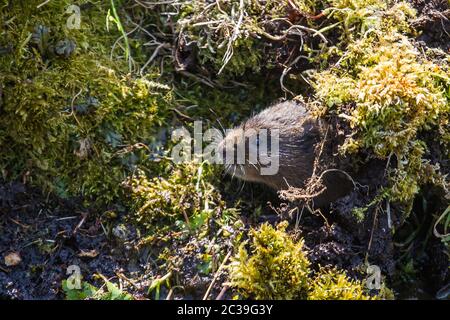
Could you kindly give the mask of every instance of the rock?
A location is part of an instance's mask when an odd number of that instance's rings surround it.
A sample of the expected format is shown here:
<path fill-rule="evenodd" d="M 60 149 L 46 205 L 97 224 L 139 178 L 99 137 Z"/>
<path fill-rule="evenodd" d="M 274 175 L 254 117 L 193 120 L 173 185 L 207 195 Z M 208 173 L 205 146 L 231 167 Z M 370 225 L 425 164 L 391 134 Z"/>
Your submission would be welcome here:
<path fill-rule="evenodd" d="M 6 266 L 11 267 L 16 266 L 20 264 L 22 260 L 18 252 L 11 252 L 4 257 L 4 262 Z"/>

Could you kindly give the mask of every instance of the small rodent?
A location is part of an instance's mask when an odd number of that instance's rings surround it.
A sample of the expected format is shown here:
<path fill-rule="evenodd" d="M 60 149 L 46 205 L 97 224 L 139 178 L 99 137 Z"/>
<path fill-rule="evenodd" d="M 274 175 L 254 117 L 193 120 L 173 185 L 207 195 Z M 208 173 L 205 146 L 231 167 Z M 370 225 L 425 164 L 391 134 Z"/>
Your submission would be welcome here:
<path fill-rule="evenodd" d="M 219 150 L 224 158 L 230 157 L 224 162 L 227 173 L 246 181 L 261 183 L 266 185 L 277 191 L 288 189 L 289 187 L 304 188 L 306 183 L 313 175 L 316 156 L 316 148 L 323 140 L 328 125 L 324 119 L 311 115 L 302 103 L 293 101 L 286 101 L 274 105 L 253 116 L 234 129 L 229 131 L 219 145 Z M 341 174 L 337 171 L 333 171 L 321 178 L 326 190 L 313 200 L 316 207 L 324 206 L 350 192 L 352 185 L 348 180 L 348 176 Z M 278 169 L 275 174 L 266 175 L 262 174 L 263 165 L 258 161 L 251 161 L 249 154 L 253 151 L 258 149 L 258 155 L 266 159 L 275 159 L 272 153 L 270 139 L 275 138 L 274 131 L 278 131 Z M 262 144 L 258 134 L 264 131 L 268 132 L 267 146 Z M 237 152 L 241 147 L 245 152 L 245 157 L 238 163 Z"/>

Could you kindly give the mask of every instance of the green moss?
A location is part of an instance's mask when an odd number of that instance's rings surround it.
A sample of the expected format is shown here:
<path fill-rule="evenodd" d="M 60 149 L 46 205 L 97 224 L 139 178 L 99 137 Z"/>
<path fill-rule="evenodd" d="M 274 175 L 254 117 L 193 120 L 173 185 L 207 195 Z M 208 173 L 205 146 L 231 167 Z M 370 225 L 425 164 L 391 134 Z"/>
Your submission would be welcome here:
<path fill-rule="evenodd" d="M 342 38 L 347 45 L 354 38 L 358 39 L 360 35 L 375 30 L 382 30 L 387 33 L 393 30 L 404 32 L 410 32 L 411 30 L 407 21 L 415 17 L 416 11 L 412 8 L 410 4 L 404 1 L 396 2 L 381 0 L 328 0 L 329 6 L 324 10 L 324 14 L 329 18 L 337 19 L 340 23 L 339 28 L 341 28 Z"/>
<path fill-rule="evenodd" d="M 230 282 L 244 298 L 267 299 L 299 299 L 322 300 L 362 300 L 377 299 L 377 296 L 372 297 L 367 294 L 362 282 L 349 279 L 344 272 L 339 270 L 322 268 L 317 272 L 311 272 L 310 264 L 305 251 L 302 240 L 296 242 L 286 231 L 288 222 L 282 222 L 275 228 L 266 223 L 262 225 L 256 230 L 250 230 L 250 253 L 246 248 L 246 243 L 241 244 L 237 255 L 233 260 L 230 266 Z"/>
<path fill-rule="evenodd" d="M 419 134 L 427 131 L 436 133 L 435 136 L 444 144 L 449 131 L 448 122 L 450 110 L 448 97 L 446 93 L 450 84 L 447 67 L 438 65 L 424 58 L 405 37 L 397 33 L 385 34 L 375 32 L 349 46 L 349 51 L 341 63 L 341 67 L 318 73 L 315 77 L 316 97 L 325 104 L 329 112 L 335 112 L 349 123 L 354 132 L 353 136 L 348 138 L 342 148 L 343 152 L 352 153 L 361 149 L 370 150 L 379 158 L 386 159 L 396 156 L 397 166 L 390 173 L 389 199 L 396 201 L 410 203 L 423 185 L 429 183 L 445 186 L 445 180 L 439 173 L 438 166 L 430 164 L 425 158 L 427 144 L 419 139 Z"/>
<path fill-rule="evenodd" d="M 303 242 L 295 243 L 285 232 L 288 223 L 280 223 L 276 229 L 266 223 L 262 225 L 258 230 L 253 230 L 249 233 L 253 241 L 250 245 L 250 254 L 245 248 L 245 244 L 241 245 L 238 255 L 232 263 L 230 274 L 232 283 L 244 297 L 252 297 L 256 299 L 291 299 L 306 298 L 305 294 L 307 289 L 307 280 L 309 272 L 309 262 L 303 250 Z"/>
<path fill-rule="evenodd" d="M 2 1 L 0 14 L 2 19 L 0 47 L 10 48 L 9 54 L 0 55 L 0 82 L 3 95 L 0 124 L 0 147 L 4 150 L 0 157 L 0 166 L 4 175 L 10 179 L 24 174 L 28 180 L 49 190 L 57 191 L 61 196 L 79 194 L 107 202 L 118 197 L 121 183 L 140 159 L 135 159 L 137 155 L 143 156 L 133 146 L 139 143 L 146 143 L 151 139 L 156 127 L 164 120 L 163 114 L 172 98 L 169 88 L 156 82 L 158 74 L 149 72 L 146 76 L 138 78 L 128 75 L 128 63 L 117 55 L 122 53 L 117 50 L 111 54 L 111 48 L 120 35 L 118 31 L 106 29 L 105 19 L 107 15 L 108 5 L 100 1 L 82 6 L 81 29 L 67 29 L 66 22 L 68 15 L 63 14 L 70 1 L 52 1 L 40 9 L 36 7 L 41 1 L 21 2 Z M 70 42 L 77 47 L 67 55 L 58 55 L 55 47 Z"/>
<path fill-rule="evenodd" d="M 376 297 L 371 297 L 364 291 L 362 282 L 355 280 L 351 280 L 346 276 L 345 272 L 334 269 L 321 268 L 317 275 L 310 282 L 310 286 L 308 294 L 308 300 L 371 300 L 376 299 Z"/>
<path fill-rule="evenodd" d="M 149 179 L 142 170 L 129 179 L 126 184 L 131 188 L 131 200 L 136 213 L 136 218 L 137 222 L 154 232 L 166 229 L 173 229 L 177 223 L 179 227 L 193 231 L 203 225 L 204 225 L 214 211 L 224 206 L 218 193 L 211 184 L 210 180 L 213 176 L 213 172 L 211 166 L 192 164 L 174 166 L 170 165 L 168 174 Z"/>

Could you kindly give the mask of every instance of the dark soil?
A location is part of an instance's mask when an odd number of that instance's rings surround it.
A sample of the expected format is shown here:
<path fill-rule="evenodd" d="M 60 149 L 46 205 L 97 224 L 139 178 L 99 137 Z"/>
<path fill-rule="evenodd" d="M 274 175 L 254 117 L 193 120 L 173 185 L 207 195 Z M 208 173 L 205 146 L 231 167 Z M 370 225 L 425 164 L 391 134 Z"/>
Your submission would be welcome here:
<path fill-rule="evenodd" d="M 446 0 L 409 0 L 418 11 L 418 17 L 412 24 L 420 33 L 420 34 L 417 40 L 425 42 L 428 47 L 442 49 L 445 53 L 450 53 L 450 3 Z"/>
<path fill-rule="evenodd" d="M 123 211 L 122 216 L 111 219 L 107 217 L 108 210 L 103 215 L 99 209 L 85 208 L 79 205 L 81 199 L 65 200 L 43 196 L 39 190 L 29 188 L 20 183 L 0 183 L 0 299 L 62 299 L 66 297 L 62 289 L 62 281 L 68 278 L 67 268 L 72 265 L 80 267 L 83 280 L 100 288 L 105 282 L 96 275 L 102 275 L 115 284 L 120 284 L 122 288 L 136 299 L 154 298 L 155 292 L 148 293 L 148 289 L 156 276 L 162 274 L 161 263 L 157 263 L 158 256 L 165 248 L 169 248 L 172 253 L 176 252 L 176 261 L 172 261 L 175 283 L 183 286 L 173 289 L 172 298 L 201 299 L 212 280 L 213 274 L 203 274 L 197 270 L 201 262 L 195 255 L 202 246 L 202 242 L 192 237 L 179 242 L 169 239 L 158 241 L 150 246 L 142 243 L 143 238 L 133 226 L 124 222 L 127 213 Z M 11 253 L 18 253 L 22 260 L 17 266 L 6 266 L 5 257 Z M 211 290 L 211 296 L 217 296 L 225 279 L 220 276 Z M 169 291 L 161 285 L 160 297 L 165 298 Z"/>
<path fill-rule="evenodd" d="M 0 299 L 52 299 L 65 297 L 61 290 L 62 280 L 67 279 L 66 269 L 71 265 L 79 266 L 84 279 L 92 283 L 97 283 L 93 279 L 94 273 L 100 273 L 108 278 L 117 279 L 117 273 L 126 273 L 129 277 L 131 272 L 139 270 L 141 280 L 136 280 L 137 288 L 125 283 L 126 289 L 138 297 L 142 293 L 139 287 L 140 282 L 145 282 L 145 276 L 149 273 L 146 267 L 141 268 L 138 264 L 130 263 L 131 242 L 108 239 L 101 226 L 101 221 L 96 214 L 92 214 L 87 210 L 74 202 L 64 201 L 51 197 L 47 199 L 37 190 L 27 188 L 19 182 L 9 184 L 0 184 Z M 18 265 L 9 267 L 4 264 L 4 257 L 13 251 L 19 254 L 22 260 Z"/>

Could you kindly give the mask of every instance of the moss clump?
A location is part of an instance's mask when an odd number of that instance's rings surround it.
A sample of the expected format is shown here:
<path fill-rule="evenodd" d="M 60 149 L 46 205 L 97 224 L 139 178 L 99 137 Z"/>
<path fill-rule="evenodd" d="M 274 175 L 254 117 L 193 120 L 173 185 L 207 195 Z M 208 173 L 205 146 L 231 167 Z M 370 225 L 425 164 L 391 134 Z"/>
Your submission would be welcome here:
<path fill-rule="evenodd" d="M 302 240 L 295 242 L 286 231 L 288 222 L 282 222 L 275 228 L 267 223 L 260 226 L 258 230 L 252 230 L 249 234 L 252 239 L 250 255 L 245 248 L 246 242 L 240 246 L 238 254 L 230 264 L 230 273 L 231 285 L 235 287 L 244 298 L 267 299 L 299 299 L 322 300 L 337 300 L 342 299 L 362 300 L 377 299 L 366 294 L 361 281 L 350 280 L 343 271 L 322 268 L 315 273 L 310 270 L 310 263 L 306 255 Z"/>
<path fill-rule="evenodd" d="M 439 166 L 430 164 L 425 158 L 427 150 L 426 142 L 420 139 L 420 132 L 434 132 L 437 139 L 441 139 L 441 145 L 448 144 L 449 120 L 450 108 L 448 92 L 450 83 L 447 67 L 438 65 L 428 60 L 419 53 L 406 37 L 397 33 L 385 34 L 375 32 L 351 45 L 339 68 L 323 71 L 315 75 L 316 97 L 325 104 L 328 111 L 336 113 L 348 122 L 354 132 L 342 147 L 343 152 L 353 153 L 361 149 L 370 150 L 381 159 L 397 158 L 397 166 L 390 171 L 391 184 L 386 195 L 391 200 L 410 203 L 419 190 L 421 185 L 432 183 L 445 187 L 446 182 L 439 172 Z"/>
<path fill-rule="evenodd" d="M 377 299 L 377 297 L 371 297 L 364 291 L 362 281 L 350 280 L 344 272 L 336 269 L 331 269 L 321 268 L 317 275 L 310 281 L 310 285 L 308 295 L 308 300 L 370 300 Z"/>
<path fill-rule="evenodd" d="M 303 242 L 295 243 L 285 232 L 288 223 L 282 223 L 278 225 L 276 229 L 266 223 L 257 230 L 253 230 L 249 233 L 252 238 L 251 249 L 251 255 L 245 248 L 245 243 L 240 246 L 238 255 L 232 264 L 230 273 L 231 277 L 231 282 L 244 297 L 252 297 L 256 299 L 294 299 L 305 298 L 308 284 L 309 262 L 303 249 Z"/>
<path fill-rule="evenodd" d="M 71 1 L 52 1 L 41 8 L 36 8 L 41 1 L 18 2 L 1 1 L 0 48 L 7 48 L 7 54 L 0 54 L 0 87 L 2 94 L 0 125 L 0 167 L 5 178 L 12 179 L 22 175 L 27 179 L 47 190 L 55 191 L 62 196 L 81 194 L 87 198 L 92 197 L 103 202 L 110 202 L 120 194 L 120 183 L 139 162 L 146 158 L 141 145 L 151 141 L 154 130 L 162 122 L 164 110 L 172 98 L 170 89 L 156 82 L 157 73 L 149 72 L 145 77 L 134 77 L 129 75 L 128 63 L 122 59 L 120 50 L 111 51 L 112 46 L 120 36 L 120 32 L 111 28 L 107 30 L 105 20 L 110 5 L 102 1 L 81 3 L 81 29 L 68 29 L 65 23 L 69 16 L 64 13 Z"/>
<path fill-rule="evenodd" d="M 404 32 L 411 31 L 407 21 L 416 16 L 416 11 L 406 1 L 395 2 L 380 0 L 329 0 L 327 8 L 323 12 L 328 18 L 332 18 L 340 22 L 339 26 L 342 30 L 341 33 L 343 39 L 347 45 L 351 39 L 371 30 L 382 30 L 386 32 L 393 30 Z"/>
<path fill-rule="evenodd" d="M 214 188 L 209 181 L 213 176 L 212 168 L 208 166 L 191 163 L 174 167 L 169 165 L 169 173 L 165 177 L 161 176 L 153 178 L 148 178 L 144 172 L 140 171 L 129 179 L 126 184 L 131 188 L 131 201 L 135 211 L 136 220 L 148 229 L 153 231 L 173 228 L 176 222 L 184 228 L 195 229 L 202 222 L 204 223 L 214 210 L 223 206 L 218 193 Z"/>

